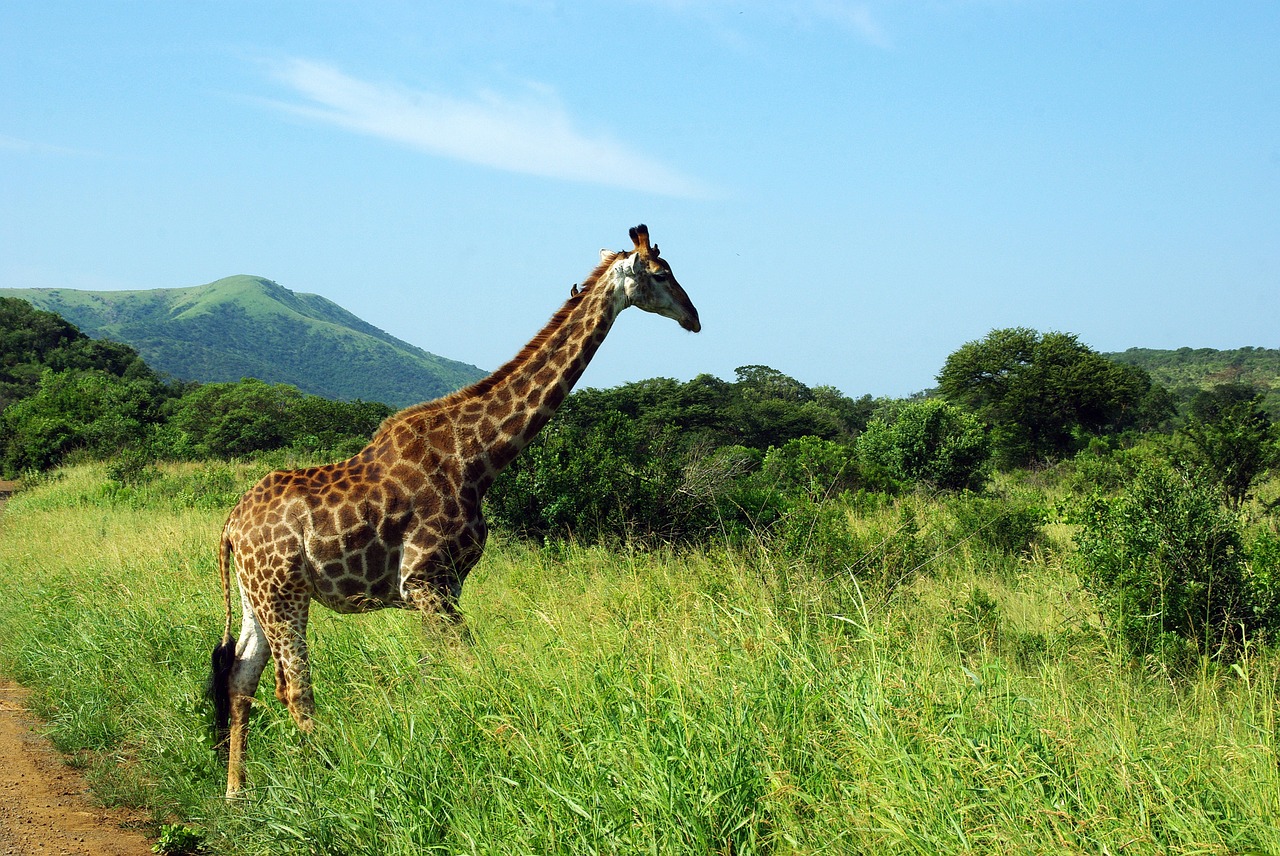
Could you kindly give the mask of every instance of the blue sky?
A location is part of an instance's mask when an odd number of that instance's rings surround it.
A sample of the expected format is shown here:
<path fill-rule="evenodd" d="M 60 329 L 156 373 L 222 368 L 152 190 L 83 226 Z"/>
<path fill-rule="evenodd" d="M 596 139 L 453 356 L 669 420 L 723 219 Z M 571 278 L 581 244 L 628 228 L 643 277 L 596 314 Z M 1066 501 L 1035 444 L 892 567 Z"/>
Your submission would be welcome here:
<path fill-rule="evenodd" d="M 708 372 L 731 379 L 736 366 L 760 363 L 849 394 L 902 395 L 931 386 L 948 353 L 1000 326 L 1069 331 L 1096 349 L 1280 346 L 1280 3 L 1110 0 L 741 0 L 381 2 L 75 2 L 6 0 L 0 17 L 0 287 L 147 288 L 190 286 L 245 272 L 328 297 L 376 325 L 432 352 L 492 369 L 516 352 L 592 267 L 600 247 L 627 248 L 627 228 L 644 221 L 703 316 L 701 335 L 633 309 L 621 317 L 582 383 L 595 386 Z"/>

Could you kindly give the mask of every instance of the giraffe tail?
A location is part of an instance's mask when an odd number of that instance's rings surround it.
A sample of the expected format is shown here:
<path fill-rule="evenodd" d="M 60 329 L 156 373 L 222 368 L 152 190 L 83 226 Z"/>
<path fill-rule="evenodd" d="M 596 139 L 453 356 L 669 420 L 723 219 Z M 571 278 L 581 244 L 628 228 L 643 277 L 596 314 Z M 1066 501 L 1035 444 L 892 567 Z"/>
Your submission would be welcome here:
<path fill-rule="evenodd" d="M 220 544 L 218 560 L 226 615 L 222 640 L 213 650 L 211 660 L 211 675 L 209 689 L 214 709 L 214 742 L 216 750 L 223 751 L 228 743 L 230 724 L 230 678 L 235 659 L 236 640 L 232 633 L 232 616 L 229 568 L 232 551 L 231 543 L 224 526 Z"/>

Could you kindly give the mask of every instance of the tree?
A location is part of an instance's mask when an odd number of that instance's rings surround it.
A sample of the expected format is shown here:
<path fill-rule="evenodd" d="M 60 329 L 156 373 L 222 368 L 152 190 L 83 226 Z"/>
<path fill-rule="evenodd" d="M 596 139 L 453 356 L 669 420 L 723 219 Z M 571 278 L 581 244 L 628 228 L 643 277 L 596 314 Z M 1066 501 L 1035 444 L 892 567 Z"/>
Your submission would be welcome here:
<path fill-rule="evenodd" d="M 1243 400 L 1233 388 L 1218 398 L 1209 395 L 1193 402 L 1192 413 L 1200 415 L 1183 428 L 1182 434 L 1190 441 L 1192 451 L 1191 462 L 1213 482 L 1217 484 L 1227 505 L 1235 511 L 1245 502 L 1253 485 L 1279 458 L 1275 426 L 1262 408 L 1263 397 L 1259 394 Z"/>
<path fill-rule="evenodd" d="M 35 394 L 45 369 L 61 372 L 71 370 L 91 370 L 122 378 L 143 379 L 158 383 L 158 378 L 132 348 L 122 343 L 92 339 L 56 314 L 36 309 L 28 301 L 0 296 L 0 411 L 16 400 Z"/>
<path fill-rule="evenodd" d="M 0 462 L 5 473 L 11 476 L 25 469 L 48 469 L 61 463 L 70 453 L 78 451 L 97 457 L 106 457 L 144 439 L 150 426 L 158 423 L 160 401 L 155 384 L 146 380 L 129 380 L 96 370 L 66 370 L 57 372 L 45 369 L 34 393 L 6 408 L 0 416 Z"/>
<path fill-rule="evenodd" d="M 940 399 L 926 399 L 907 403 L 896 409 L 893 417 L 873 419 L 858 440 L 858 452 L 866 462 L 896 480 L 922 482 L 943 489 L 978 489 L 985 479 L 983 469 L 990 456 L 989 442 L 977 418 Z"/>
<path fill-rule="evenodd" d="M 1076 450 L 1087 435 L 1120 431 L 1152 416 L 1143 410 L 1144 404 L 1159 404 L 1149 396 L 1152 388 L 1150 377 L 1141 369 L 1108 360 L 1077 340 L 1074 335 L 1054 332 L 1044 334 L 1025 328 L 992 330 L 983 340 L 967 343 L 950 355 L 938 376 L 940 393 L 948 400 L 968 408 L 991 426 L 994 448 L 1003 464 L 1013 466 L 1062 458 Z"/>
<path fill-rule="evenodd" d="M 1112 632 L 1117 633 L 1135 654 L 1160 653 L 1185 661 L 1177 640 L 1186 640 L 1201 654 L 1234 656 L 1244 639 L 1275 630 L 1266 600 L 1269 593 L 1250 585 L 1246 553 L 1237 518 L 1222 507 L 1211 487 L 1163 464 L 1142 468 L 1134 480 L 1117 496 L 1111 497 L 1098 493 L 1086 499 L 1079 510 L 1076 563 L 1082 583 L 1095 596 Z"/>
<path fill-rule="evenodd" d="M 199 386 L 182 397 L 175 405 L 170 420 L 170 428 L 177 434 L 172 452 L 180 456 L 229 458 L 288 446 L 296 433 L 296 416 L 294 410 L 304 396 L 297 388 L 286 384 L 269 384 L 253 378 L 246 378 L 237 383 L 212 383 Z"/>

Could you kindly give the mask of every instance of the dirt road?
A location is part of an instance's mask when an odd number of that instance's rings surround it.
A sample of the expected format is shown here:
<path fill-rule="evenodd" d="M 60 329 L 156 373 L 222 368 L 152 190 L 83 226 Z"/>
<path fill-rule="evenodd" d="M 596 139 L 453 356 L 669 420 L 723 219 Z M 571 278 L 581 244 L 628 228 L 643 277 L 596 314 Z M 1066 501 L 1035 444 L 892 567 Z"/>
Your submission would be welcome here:
<path fill-rule="evenodd" d="M 35 724 L 25 707 L 26 690 L 0 681 L 0 856 L 148 856 L 151 844 L 140 833 L 121 826 L 146 820 L 121 811 L 98 808 L 88 799 L 86 783 L 33 728 Z"/>
<path fill-rule="evenodd" d="M 81 777 L 65 763 L 61 755 L 35 730 L 37 725 L 26 706 L 27 691 L 0 678 L 0 856 L 150 856 L 150 842 L 139 833 L 125 827 L 145 819 L 124 812 L 96 807 L 87 796 L 89 790 Z M 15 485 L 0 480 L 0 514 Z"/>

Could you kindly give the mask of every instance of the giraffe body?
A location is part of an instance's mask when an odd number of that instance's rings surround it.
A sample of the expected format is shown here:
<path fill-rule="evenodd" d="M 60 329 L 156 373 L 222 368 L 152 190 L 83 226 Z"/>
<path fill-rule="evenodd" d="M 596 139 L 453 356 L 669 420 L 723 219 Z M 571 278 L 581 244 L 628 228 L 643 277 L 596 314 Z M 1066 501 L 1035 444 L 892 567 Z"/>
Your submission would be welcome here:
<path fill-rule="evenodd" d="M 414 609 L 460 622 L 457 604 L 464 580 L 483 552 L 487 531 L 480 502 L 496 476 L 537 434 L 571 391 L 621 310 L 631 305 L 672 318 L 693 333 L 701 329 L 697 312 L 650 240 L 645 226 L 631 230 L 635 250 L 624 252 L 601 251 L 602 261 L 551 320 L 516 357 L 479 383 L 438 400 L 413 406 L 388 418 L 365 449 L 348 460 L 324 466 L 270 473 L 242 497 L 225 524 L 218 554 L 227 613 L 223 640 L 213 653 L 215 710 L 221 745 L 229 742 L 227 796 L 233 796 L 243 785 L 249 709 L 268 658 L 276 663 L 276 694 L 305 733 L 311 731 L 315 707 L 308 666 L 306 627 L 312 600 L 344 614 L 391 607 Z M 242 622 L 239 638 L 232 637 L 231 557 L 241 599 Z"/>

